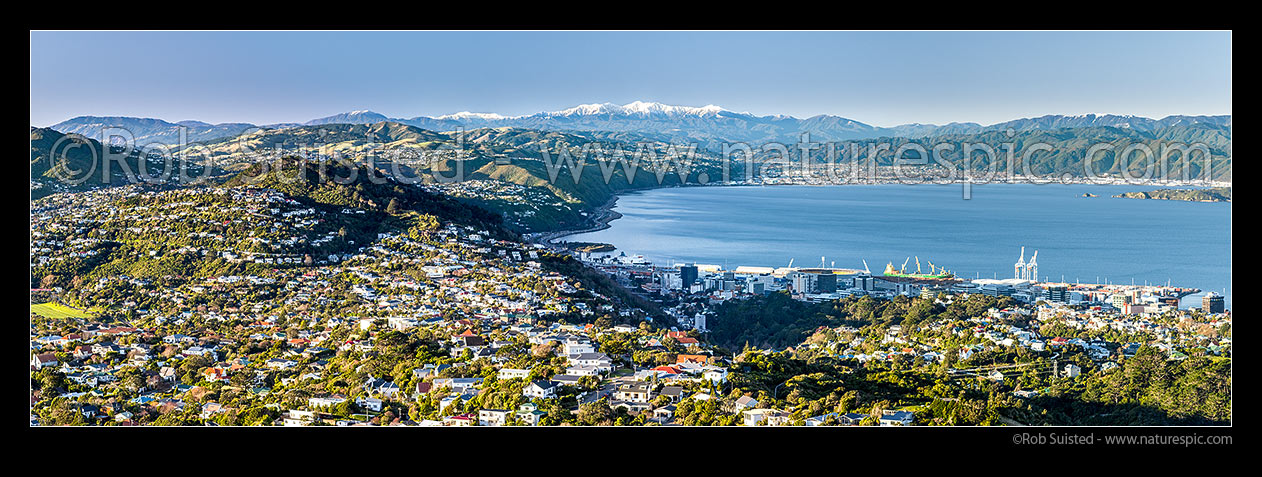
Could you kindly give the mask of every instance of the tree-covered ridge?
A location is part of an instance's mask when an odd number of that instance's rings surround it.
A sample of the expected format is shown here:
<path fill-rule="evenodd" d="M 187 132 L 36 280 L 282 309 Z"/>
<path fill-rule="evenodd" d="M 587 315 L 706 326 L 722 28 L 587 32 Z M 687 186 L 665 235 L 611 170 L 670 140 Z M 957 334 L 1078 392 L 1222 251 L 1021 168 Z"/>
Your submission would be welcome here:
<path fill-rule="evenodd" d="M 1174 200 L 1209 202 L 1231 202 L 1231 187 L 1221 187 L 1219 188 L 1193 189 L 1161 189 L 1143 192 L 1129 192 L 1115 195 L 1114 197 L 1120 198 L 1143 199 Z"/>
<path fill-rule="evenodd" d="M 1159 349 L 1152 337 L 1106 330 L 1086 332 L 1066 327 L 1057 320 L 1037 321 L 1026 315 L 999 311 L 1013 304 L 1010 299 L 975 295 L 945 303 L 938 300 L 907 298 L 885 301 L 863 297 L 796 306 L 773 294 L 745 306 L 722 307 L 710 324 L 713 338 L 750 341 L 734 367 L 732 396 L 749 395 L 758 399 L 760 406 L 790 410 L 790 423 L 832 412 L 877 415 L 890 410 L 914 410 L 917 425 L 1219 425 L 1231 423 L 1231 360 L 1205 354 L 1181 355 Z M 1035 336 L 1089 339 L 1091 346 L 1065 345 L 1037 352 L 1025 347 L 994 346 L 991 334 L 1011 327 L 1038 330 Z M 1116 348 L 1105 362 L 1092 349 L 1102 340 L 1143 343 L 1132 356 Z M 792 333 L 804 336 L 781 352 L 753 349 L 760 342 L 783 343 Z M 759 331 L 773 317 L 791 332 L 783 336 Z M 1219 333 L 1223 331 L 1188 325 L 1187 334 Z M 1070 366 L 1080 367 L 1081 375 L 1072 378 L 1063 372 Z M 759 305 L 764 306 L 764 317 L 753 317 Z"/>
<path fill-rule="evenodd" d="M 403 184 L 378 170 L 354 163 L 310 160 L 294 157 L 286 157 L 275 163 L 261 163 L 252 165 L 224 183 L 224 187 L 248 187 L 274 190 L 292 197 L 301 202 L 339 207 L 351 207 L 394 217 L 410 216 L 409 212 L 436 217 L 440 221 L 448 221 L 485 228 L 499 235 L 502 218 L 497 214 L 459 202 L 439 194 L 431 193 L 413 184 Z"/>
<path fill-rule="evenodd" d="M 797 344 L 819 328 L 846 325 L 860 326 L 872 324 L 879 326 L 897 325 L 914 326 L 934 317 L 956 319 L 983 314 L 990 307 L 1009 307 L 1014 304 L 1011 298 L 1004 297 L 994 300 L 984 300 L 976 295 L 944 306 L 927 300 L 899 296 L 891 300 L 876 299 L 869 296 L 811 303 L 793 299 L 784 291 L 742 300 L 732 300 L 717 306 L 718 317 L 710 326 L 712 332 L 711 339 L 714 343 L 731 348 L 738 348 L 747 344 L 754 347 L 780 349 Z"/>
<path fill-rule="evenodd" d="M 38 198 L 57 192 L 82 190 L 94 187 L 132 183 L 124 171 L 129 170 L 135 173 L 138 169 L 138 154 L 125 157 L 122 164 L 111 164 L 112 168 L 107 175 L 103 168 L 105 151 L 97 140 L 80 136 L 68 136 L 52 129 L 32 127 L 30 131 L 30 156 L 31 198 Z"/>

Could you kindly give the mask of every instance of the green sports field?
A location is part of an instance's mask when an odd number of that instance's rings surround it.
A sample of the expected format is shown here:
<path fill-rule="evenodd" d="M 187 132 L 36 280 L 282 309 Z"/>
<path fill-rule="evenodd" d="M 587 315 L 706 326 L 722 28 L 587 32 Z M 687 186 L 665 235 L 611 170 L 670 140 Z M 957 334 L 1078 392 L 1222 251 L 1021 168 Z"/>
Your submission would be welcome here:
<path fill-rule="evenodd" d="M 31 306 L 31 311 L 42 316 L 55 319 L 66 318 L 90 318 L 92 315 L 82 311 L 57 303 L 48 302 Z"/>

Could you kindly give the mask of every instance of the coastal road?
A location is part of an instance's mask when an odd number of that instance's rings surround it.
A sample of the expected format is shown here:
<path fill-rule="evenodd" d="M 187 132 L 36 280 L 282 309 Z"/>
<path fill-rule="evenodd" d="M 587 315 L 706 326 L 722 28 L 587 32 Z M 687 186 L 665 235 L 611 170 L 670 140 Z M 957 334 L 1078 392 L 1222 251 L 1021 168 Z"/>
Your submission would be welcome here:
<path fill-rule="evenodd" d="M 617 200 L 616 196 L 610 199 L 607 203 L 596 209 L 589 218 L 594 225 L 586 228 L 573 230 L 566 230 L 534 234 L 528 239 L 533 243 L 542 244 L 554 249 L 561 249 L 562 247 L 554 243 L 555 240 L 567 236 L 603 230 L 609 227 L 609 222 L 621 217 L 622 215 L 612 210 Z"/>

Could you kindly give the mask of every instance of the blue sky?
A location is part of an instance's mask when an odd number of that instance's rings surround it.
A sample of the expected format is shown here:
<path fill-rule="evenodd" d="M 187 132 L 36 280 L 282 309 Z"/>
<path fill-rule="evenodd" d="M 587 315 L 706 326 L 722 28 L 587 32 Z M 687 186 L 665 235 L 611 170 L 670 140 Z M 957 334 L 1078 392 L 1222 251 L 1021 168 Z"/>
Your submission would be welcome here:
<path fill-rule="evenodd" d="M 296 122 L 366 108 L 393 117 L 433 116 L 466 110 L 514 115 L 563 109 L 582 103 L 648 101 L 694 106 L 714 104 L 736 111 L 804 117 L 831 113 L 877 126 L 968 121 L 986 124 L 1046 114 L 1111 113 L 1158 117 L 1174 114 L 1231 114 L 1231 36 L 1230 32 L 31 32 L 31 125 L 44 127 L 78 115 L 111 115 L 253 123 Z"/>

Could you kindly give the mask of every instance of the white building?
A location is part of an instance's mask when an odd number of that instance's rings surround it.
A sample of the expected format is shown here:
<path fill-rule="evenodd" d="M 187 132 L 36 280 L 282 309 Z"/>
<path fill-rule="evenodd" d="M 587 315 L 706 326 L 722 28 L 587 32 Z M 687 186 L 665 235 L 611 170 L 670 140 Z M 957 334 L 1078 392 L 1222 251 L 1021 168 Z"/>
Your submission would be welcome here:
<path fill-rule="evenodd" d="M 1066 377 L 1073 378 L 1079 376 L 1081 373 L 1081 369 L 1079 366 L 1072 364 L 1067 364 L 1064 369 L 1064 374 Z"/>
<path fill-rule="evenodd" d="M 512 412 L 508 410 L 486 409 L 479 410 L 478 419 L 478 426 L 504 426 L 507 422 L 507 417 Z"/>

